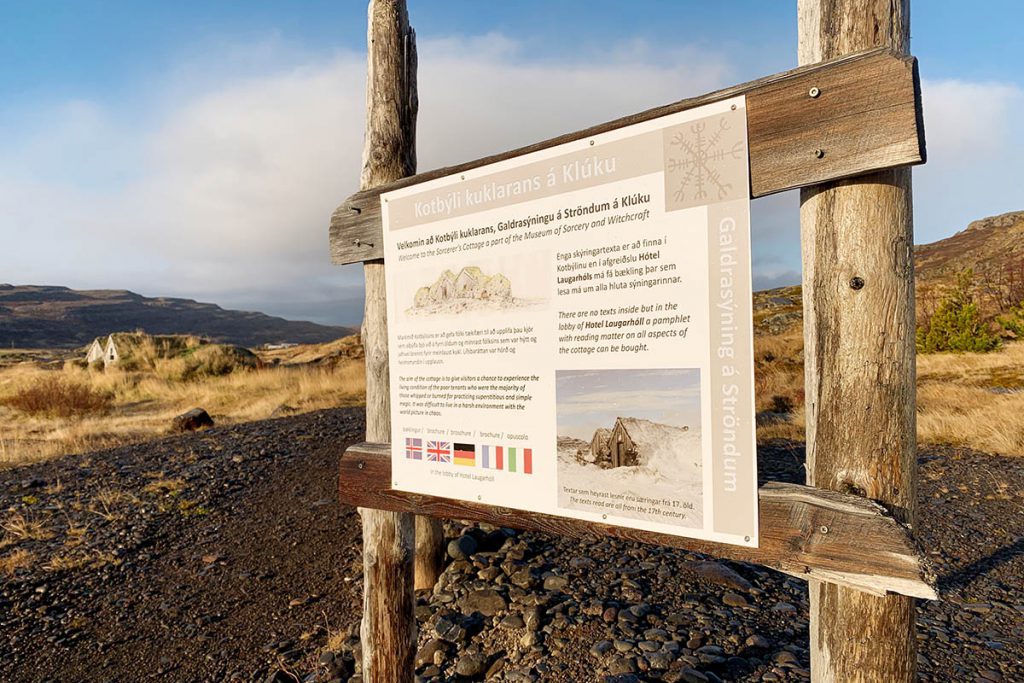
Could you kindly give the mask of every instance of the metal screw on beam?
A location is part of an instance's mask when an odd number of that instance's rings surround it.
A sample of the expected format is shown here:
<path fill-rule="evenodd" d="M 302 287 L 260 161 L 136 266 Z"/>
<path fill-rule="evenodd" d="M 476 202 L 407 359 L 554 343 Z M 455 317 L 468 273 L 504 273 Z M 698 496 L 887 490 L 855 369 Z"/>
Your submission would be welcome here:
<path fill-rule="evenodd" d="M 357 465 L 357 469 L 361 470 L 365 469 L 365 463 L 364 461 L 360 461 Z"/>
<path fill-rule="evenodd" d="M 819 88 L 817 87 L 811 87 L 808 93 L 809 97 L 814 98 L 820 97 L 819 96 L 821 92 Z"/>
<path fill-rule="evenodd" d="M 829 533 L 829 527 L 824 525 L 820 527 L 820 533 L 825 534 Z"/>
<path fill-rule="evenodd" d="M 813 152 L 813 156 L 818 159 L 819 159 L 823 158 L 825 154 L 824 150 L 820 148 L 816 148 Z"/>

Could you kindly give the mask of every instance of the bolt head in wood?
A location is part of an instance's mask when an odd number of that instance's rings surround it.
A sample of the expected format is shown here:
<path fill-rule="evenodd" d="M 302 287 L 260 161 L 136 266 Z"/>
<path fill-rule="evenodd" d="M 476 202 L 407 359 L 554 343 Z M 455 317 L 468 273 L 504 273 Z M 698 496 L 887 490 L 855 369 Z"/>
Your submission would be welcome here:
<path fill-rule="evenodd" d="M 823 158 L 825 154 L 824 150 L 820 148 L 816 148 L 813 152 L 813 156 L 818 159 L 819 159 Z"/>
<path fill-rule="evenodd" d="M 811 87 L 808 93 L 809 97 L 814 98 L 815 98 L 819 97 L 820 93 L 820 89 L 817 87 Z"/>
<path fill-rule="evenodd" d="M 825 534 L 829 533 L 829 527 L 824 525 L 820 527 L 820 533 Z"/>

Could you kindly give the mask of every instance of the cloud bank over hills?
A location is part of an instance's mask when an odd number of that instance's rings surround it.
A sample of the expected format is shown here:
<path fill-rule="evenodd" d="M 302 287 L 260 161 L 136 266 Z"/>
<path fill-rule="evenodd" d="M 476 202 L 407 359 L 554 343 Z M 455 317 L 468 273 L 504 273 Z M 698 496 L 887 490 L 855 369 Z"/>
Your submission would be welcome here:
<path fill-rule="evenodd" d="M 360 321 L 362 300 L 360 267 L 330 267 L 327 252 L 327 222 L 332 209 L 358 185 L 364 113 L 365 55 L 356 52 L 312 53 L 274 38 L 261 43 L 225 46 L 182 58 L 122 100 L 72 98 L 0 111 L 0 130 L 9 142 L 0 163 L 0 234 L 5 235 L 5 281 L 56 282 L 76 287 L 127 287 L 149 294 L 185 296 L 282 315 L 350 325 Z M 514 39 L 498 34 L 421 41 L 419 155 L 422 170 L 499 151 L 745 79 L 752 69 L 722 53 L 685 46 L 668 54 L 636 41 L 625 41 L 596 60 L 532 59 Z M 1021 177 L 1024 143 L 1013 122 L 1024 96 L 1015 85 L 945 80 L 924 83 L 929 164 L 915 173 L 918 242 L 932 241 L 960 229 L 972 218 L 1018 208 L 1013 179 Z M 795 192 L 754 202 L 755 287 L 794 283 L 799 279 L 799 233 Z"/>

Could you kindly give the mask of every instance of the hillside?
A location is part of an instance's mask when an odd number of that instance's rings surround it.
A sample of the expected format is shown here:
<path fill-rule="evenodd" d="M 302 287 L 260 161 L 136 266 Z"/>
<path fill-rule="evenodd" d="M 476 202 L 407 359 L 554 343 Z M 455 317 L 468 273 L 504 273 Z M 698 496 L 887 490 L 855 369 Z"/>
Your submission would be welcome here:
<path fill-rule="evenodd" d="M 916 275 L 919 283 L 928 283 L 940 280 L 951 280 L 956 273 L 966 268 L 973 268 L 979 276 L 999 277 L 1005 274 L 1020 272 L 1024 263 L 1024 210 L 981 219 L 972 222 L 963 230 L 948 238 L 915 247 Z"/>
<path fill-rule="evenodd" d="M 351 334 L 354 330 L 302 321 L 292 321 L 256 312 L 228 310 L 213 304 L 178 298 L 150 298 L 125 290 L 76 290 L 55 286 L 16 286 L 0 283 L 0 346 L 26 348 L 65 348 L 81 346 L 100 336 L 114 332 L 141 329 L 151 334 L 190 334 L 207 337 L 217 342 L 248 346 L 282 342 L 323 343 Z"/>
<path fill-rule="evenodd" d="M 1024 299 L 1024 210 L 985 218 L 971 222 L 966 228 L 950 237 L 932 243 L 915 245 L 915 274 L 917 313 L 919 321 L 931 313 L 942 296 L 955 282 L 957 274 L 967 269 L 974 270 L 975 298 L 985 316 L 994 316 Z M 753 293 L 755 333 L 777 335 L 802 321 L 801 287 L 796 285 Z"/>

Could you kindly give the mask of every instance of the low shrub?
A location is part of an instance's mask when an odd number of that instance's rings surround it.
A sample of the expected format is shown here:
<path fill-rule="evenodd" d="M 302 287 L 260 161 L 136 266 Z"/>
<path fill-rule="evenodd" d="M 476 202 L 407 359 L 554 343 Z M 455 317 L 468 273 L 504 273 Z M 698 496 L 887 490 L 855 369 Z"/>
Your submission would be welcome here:
<path fill-rule="evenodd" d="M 66 380 L 58 376 L 49 376 L 42 379 L 2 400 L 3 404 L 27 414 L 60 417 L 72 417 L 107 413 L 111 406 L 113 397 L 83 384 Z"/>
<path fill-rule="evenodd" d="M 989 352 L 999 347 L 999 338 L 990 332 L 988 325 L 981 314 L 973 296 L 973 271 L 969 269 L 958 274 L 955 288 L 940 304 L 926 326 L 917 330 L 916 341 L 918 351 L 924 353 L 949 352 L 959 353 L 966 352 Z"/>
<path fill-rule="evenodd" d="M 1018 339 L 1024 339 L 1024 302 L 1020 302 L 1017 306 L 1010 310 L 1009 314 L 998 318 L 1000 325 Z"/>

